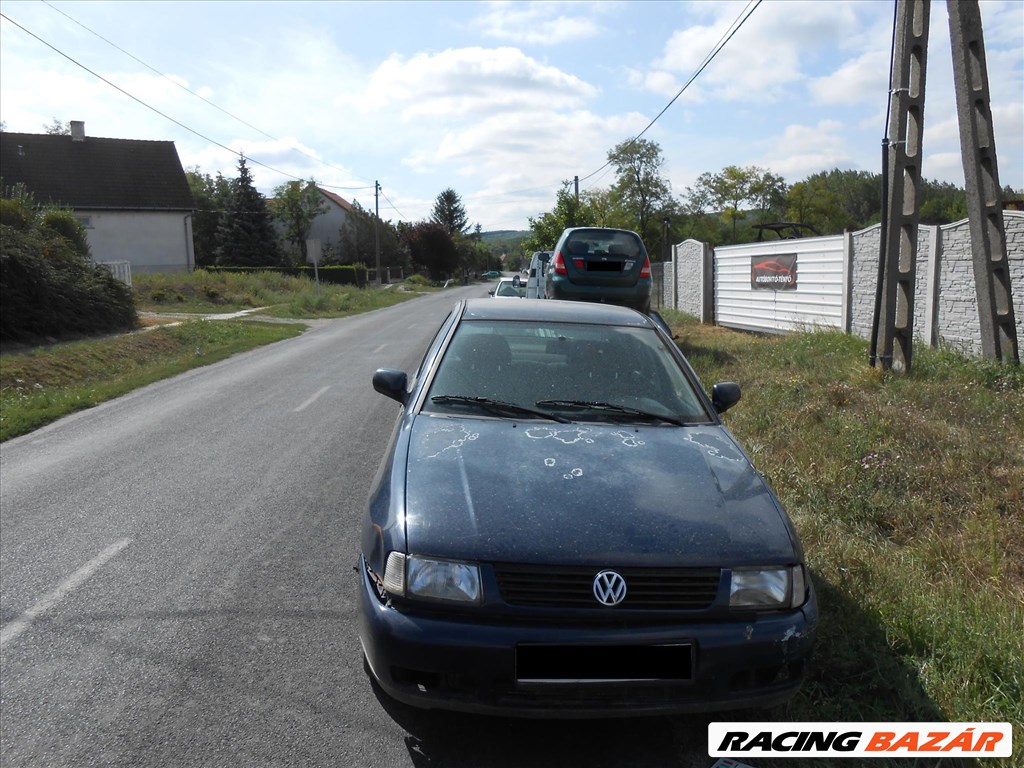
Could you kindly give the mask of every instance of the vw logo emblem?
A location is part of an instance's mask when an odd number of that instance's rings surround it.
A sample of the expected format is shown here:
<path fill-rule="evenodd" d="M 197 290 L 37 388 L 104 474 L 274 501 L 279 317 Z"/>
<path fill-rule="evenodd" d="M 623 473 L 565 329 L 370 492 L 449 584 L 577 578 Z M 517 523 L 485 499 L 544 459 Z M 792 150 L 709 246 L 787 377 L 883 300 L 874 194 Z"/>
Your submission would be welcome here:
<path fill-rule="evenodd" d="M 627 592 L 627 586 L 623 577 L 615 571 L 605 570 L 597 574 L 593 583 L 593 593 L 598 602 L 606 606 L 615 606 L 623 601 Z"/>

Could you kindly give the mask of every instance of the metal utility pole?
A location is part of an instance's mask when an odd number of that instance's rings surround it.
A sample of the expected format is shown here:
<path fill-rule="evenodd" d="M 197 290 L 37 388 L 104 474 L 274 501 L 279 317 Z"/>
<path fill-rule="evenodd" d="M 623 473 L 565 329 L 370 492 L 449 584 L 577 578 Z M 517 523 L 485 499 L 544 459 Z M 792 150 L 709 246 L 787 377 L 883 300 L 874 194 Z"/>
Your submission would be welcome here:
<path fill-rule="evenodd" d="M 972 247 L 974 272 L 983 356 L 1003 362 L 1020 363 L 1002 208 L 1002 192 L 1000 187 L 991 115 L 987 68 L 980 12 L 977 0 L 947 0 L 955 87 Z"/>
<path fill-rule="evenodd" d="M 884 250 L 882 282 L 882 300 L 878 322 L 880 353 L 877 359 L 882 368 L 906 372 L 910 370 L 912 358 L 915 277 L 919 215 L 919 190 L 921 178 L 921 152 L 923 135 L 925 88 L 930 9 L 930 0 L 898 0 L 894 60 L 890 97 L 893 101 L 889 129 L 892 140 L 889 145 L 888 200 L 884 201 L 889 222 Z"/>
<path fill-rule="evenodd" d="M 379 182 L 375 180 L 375 211 L 374 232 L 375 254 L 375 284 L 379 289 L 382 285 L 381 274 L 380 251 L 379 222 L 380 224 L 379 213 L 379 195 L 381 188 Z"/>

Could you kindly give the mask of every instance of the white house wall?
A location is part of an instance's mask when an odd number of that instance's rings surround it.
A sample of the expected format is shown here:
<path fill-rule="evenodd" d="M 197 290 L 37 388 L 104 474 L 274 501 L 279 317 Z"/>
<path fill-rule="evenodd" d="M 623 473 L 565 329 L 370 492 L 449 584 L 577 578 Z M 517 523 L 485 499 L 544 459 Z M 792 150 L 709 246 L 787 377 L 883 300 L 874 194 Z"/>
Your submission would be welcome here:
<path fill-rule="evenodd" d="M 93 260 L 97 262 L 129 261 L 133 273 L 172 273 L 189 271 L 194 262 L 191 215 L 184 212 L 99 212 L 78 210 L 75 215 L 86 224 L 86 234 Z"/>
<path fill-rule="evenodd" d="M 714 269 L 716 322 L 721 326 L 776 332 L 784 332 L 821 327 L 843 328 L 844 249 L 842 236 L 763 242 L 715 248 Z M 797 254 L 797 286 L 795 290 L 775 290 L 755 289 L 751 287 L 751 257 L 766 258 L 783 254 Z"/>

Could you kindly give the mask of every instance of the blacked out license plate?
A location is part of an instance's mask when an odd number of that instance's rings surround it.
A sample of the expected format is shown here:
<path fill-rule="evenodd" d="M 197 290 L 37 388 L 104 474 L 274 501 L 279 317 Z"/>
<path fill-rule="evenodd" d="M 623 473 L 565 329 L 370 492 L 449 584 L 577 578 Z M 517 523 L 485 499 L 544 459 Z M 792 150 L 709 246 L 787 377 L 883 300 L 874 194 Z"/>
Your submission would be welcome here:
<path fill-rule="evenodd" d="M 692 645 L 685 643 L 661 645 L 563 645 L 521 644 L 516 649 L 516 679 L 520 682 L 621 681 L 666 680 L 686 681 L 692 678 L 693 660 Z"/>

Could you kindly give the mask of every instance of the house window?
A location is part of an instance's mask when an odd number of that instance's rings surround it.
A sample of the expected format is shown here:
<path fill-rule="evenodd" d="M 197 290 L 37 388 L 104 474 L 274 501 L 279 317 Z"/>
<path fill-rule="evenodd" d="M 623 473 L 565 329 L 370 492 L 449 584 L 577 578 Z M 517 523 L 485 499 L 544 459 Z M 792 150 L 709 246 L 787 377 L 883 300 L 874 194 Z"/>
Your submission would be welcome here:
<path fill-rule="evenodd" d="M 74 218 L 86 229 L 90 229 L 93 228 L 91 222 L 91 216 L 76 215 Z"/>

